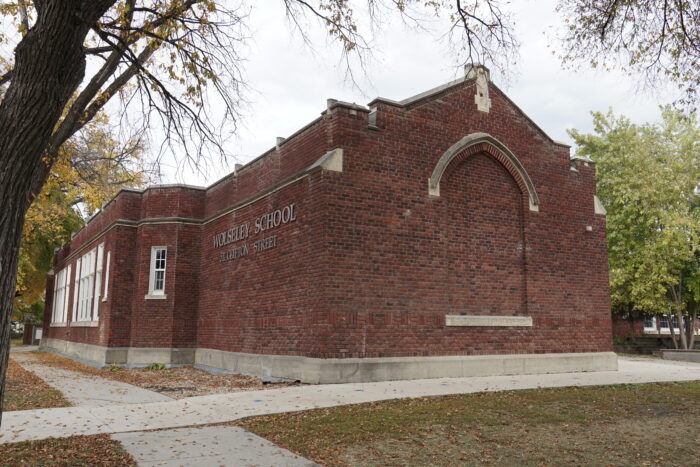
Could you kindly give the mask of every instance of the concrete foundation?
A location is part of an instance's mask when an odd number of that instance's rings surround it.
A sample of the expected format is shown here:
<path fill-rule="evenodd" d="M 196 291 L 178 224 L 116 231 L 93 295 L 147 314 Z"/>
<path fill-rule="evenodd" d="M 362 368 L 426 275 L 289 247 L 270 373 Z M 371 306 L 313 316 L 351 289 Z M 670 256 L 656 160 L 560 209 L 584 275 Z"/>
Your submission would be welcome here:
<path fill-rule="evenodd" d="M 612 352 L 530 354 L 459 356 L 405 357 L 329 359 L 310 358 L 301 356 L 266 355 L 231 352 L 211 349 L 108 348 L 85 344 L 74 343 L 56 339 L 43 339 L 41 349 L 54 352 L 98 366 L 104 366 L 112 363 L 122 366 L 146 366 L 152 363 L 161 363 L 172 366 L 190 364 L 206 369 L 253 375 L 268 379 L 298 380 L 305 383 L 320 384 L 422 379 L 449 377 L 463 377 L 603 371 L 617 371 L 617 356 Z"/>
<path fill-rule="evenodd" d="M 105 347 L 87 344 L 71 342 L 63 340 L 47 338 L 42 340 L 39 350 L 52 352 L 83 362 L 92 366 L 103 367 L 112 364 L 127 367 L 144 367 L 154 363 L 159 363 L 171 366 L 193 365 L 196 349 L 151 348 L 119 347 Z"/>
<path fill-rule="evenodd" d="M 661 350 L 661 355 L 663 359 L 669 360 L 684 361 L 691 362 L 700 363 L 700 350 L 677 350 Z"/>

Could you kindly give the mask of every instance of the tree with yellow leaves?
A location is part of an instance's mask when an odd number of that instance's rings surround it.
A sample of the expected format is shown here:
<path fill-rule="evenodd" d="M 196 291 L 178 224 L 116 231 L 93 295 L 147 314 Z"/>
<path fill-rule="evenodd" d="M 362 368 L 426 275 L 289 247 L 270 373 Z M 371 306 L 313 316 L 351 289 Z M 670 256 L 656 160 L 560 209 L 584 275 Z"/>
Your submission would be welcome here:
<path fill-rule="evenodd" d="M 104 114 L 100 113 L 84 129 L 61 148 L 60 153 L 41 192 L 35 199 L 27 213 L 21 242 L 15 297 L 13 305 L 13 320 L 24 322 L 30 321 L 39 322 L 42 316 L 47 273 L 51 268 L 54 250 L 70 239 L 71 234 L 84 225 L 84 218 L 93 214 L 121 188 L 142 186 L 148 181 L 151 173 L 142 156 L 143 145 L 140 137 L 127 138 L 127 143 L 119 143 L 113 134 Z"/>

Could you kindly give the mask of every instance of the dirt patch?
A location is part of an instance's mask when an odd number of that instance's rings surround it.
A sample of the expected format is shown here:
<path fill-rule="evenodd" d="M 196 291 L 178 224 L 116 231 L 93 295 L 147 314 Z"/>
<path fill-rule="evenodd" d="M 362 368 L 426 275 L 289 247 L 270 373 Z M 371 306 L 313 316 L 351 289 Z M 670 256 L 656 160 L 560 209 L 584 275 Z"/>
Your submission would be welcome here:
<path fill-rule="evenodd" d="M 700 431 L 696 428 L 700 413 L 700 382 L 565 388 L 474 394 L 388 401 L 253 418 L 235 423 L 288 449 L 323 465 L 397 466 L 402 465 L 522 465 L 545 466 L 578 465 L 625 466 L 629 465 L 656 466 L 679 466 L 700 465 Z"/>
<path fill-rule="evenodd" d="M 41 379 L 23 368 L 10 357 L 7 373 L 5 391 L 3 401 L 3 411 L 9 411 L 28 410 L 71 406 L 72 404 L 64 398 L 62 393 L 47 384 Z"/>
<path fill-rule="evenodd" d="M 90 375 L 106 378 L 138 386 L 152 391 L 159 392 L 177 399 L 203 395 L 265 389 L 270 389 L 293 385 L 298 383 L 272 383 L 264 384 L 260 378 L 246 375 L 217 375 L 190 366 L 162 369 L 134 368 L 127 369 L 115 367 L 109 367 L 105 369 L 98 369 L 55 354 L 43 352 L 32 352 L 32 357 L 42 364 Z"/>
<path fill-rule="evenodd" d="M 50 438 L 44 440 L 5 444 L 0 444 L 0 466 L 97 466 L 108 467 L 137 466 L 136 462 L 122 447 L 120 443 L 112 439 L 107 435 L 93 435 L 89 436 L 77 436 L 66 438 Z"/>

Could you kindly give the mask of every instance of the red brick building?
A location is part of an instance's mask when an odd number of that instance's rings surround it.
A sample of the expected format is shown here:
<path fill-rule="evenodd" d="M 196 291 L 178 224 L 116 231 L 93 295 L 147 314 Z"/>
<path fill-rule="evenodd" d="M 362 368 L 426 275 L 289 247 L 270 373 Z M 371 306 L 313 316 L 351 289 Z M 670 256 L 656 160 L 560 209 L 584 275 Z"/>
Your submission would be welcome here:
<path fill-rule="evenodd" d="M 477 67 L 462 78 L 400 102 L 377 98 L 366 107 L 330 100 L 320 117 L 254 160 L 207 188 L 156 185 L 143 191 L 123 190 L 55 255 L 54 274 L 48 279 L 44 347 L 97 364 L 146 365 L 151 363 L 194 364 L 206 368 L 314 382 L 371 381 L 393 379 L 614 369 L 617 364 L 612 349 L 604 212 L 595 197 L 594 165 L 588 160 L 569 158 L 569 146 L 553 141 L 489 80 L 487 69 Z"/>

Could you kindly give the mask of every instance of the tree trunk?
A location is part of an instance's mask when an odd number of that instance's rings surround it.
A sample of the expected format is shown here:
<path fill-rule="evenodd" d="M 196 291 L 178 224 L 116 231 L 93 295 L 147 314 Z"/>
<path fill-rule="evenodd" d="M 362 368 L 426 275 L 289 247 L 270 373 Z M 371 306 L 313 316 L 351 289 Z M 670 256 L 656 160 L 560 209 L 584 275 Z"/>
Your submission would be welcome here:
<path fill-rule="evenodd" d="M 3 398 L 9 350 L 10 322 L 15 286 L 20 243 L 25 214 L 33 199 L 32 186 L 43 186 L 53 161 L 47 154 L 55 154 L 56 148 L 49 148 L 48 144 L 52 131 L 61 117 L 64 107 L 83 79 L 85 68 L 85 54 L 83 43 L 91 26 L 115 0 L 44 0 L 35 2 L 37 13 L 36 22 L 15 49 L 15 63 L 10 84 L 0 105 L 0 218 L 0 402 Z"/>
<path fill-rule="evenodd" d="M 696 336 L 695 331 L 697 324 L 697 309 L 693 305 L 692 310 L 689 314 L 689 337 L 688 342 L 689 340 L 688 349 L 694 349 L 695 337 Z"/>
<path fill-rule="evenodd" d="M 688 344 L 685 330 L 686 324 L 682 313 L 679 308 L 676 312 L 676 316 L 678 323 L 679 327 L 680 347 L 682 349 L 688 349 Z M 670 324 L 673 325 L 673 323 Z"/>
<path fill-rule="evenodd" d="M 673 315 L 670 314 L 666 316 L 668 316 L 669 324 L 669 329 L 672 341 L 675 349 L 679 349 L 679 345 L 675 335 L 675 328 L 673 322 Z"/>
<path fill-rule="evenodd" d="M 4 188 L 5 184 L 3 179 L 0 183 L 0 205 L 4 206 L 0 214 L 0 367 L 2 379 L 0 383 L 0 422 L 5 383 L 5 376 L 8 363 L 10 342 L 10 323 L 12 311 L 12 305 L 15 293 L 16 274 L 25 208 L 19 205 L 24 203 L 14 202 L 6 196 Z"/>

